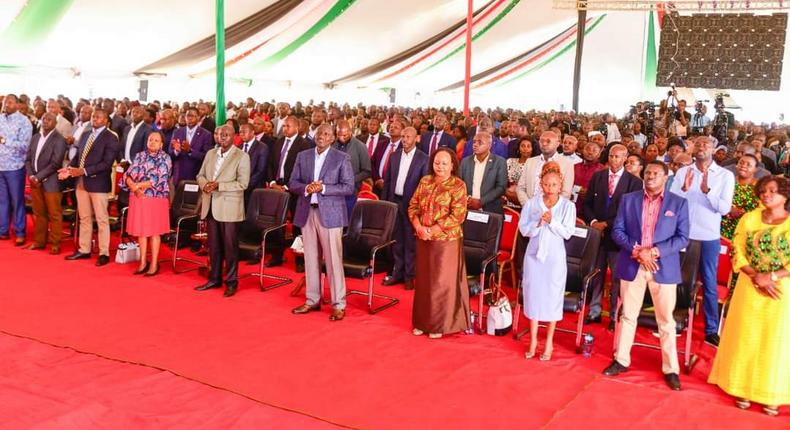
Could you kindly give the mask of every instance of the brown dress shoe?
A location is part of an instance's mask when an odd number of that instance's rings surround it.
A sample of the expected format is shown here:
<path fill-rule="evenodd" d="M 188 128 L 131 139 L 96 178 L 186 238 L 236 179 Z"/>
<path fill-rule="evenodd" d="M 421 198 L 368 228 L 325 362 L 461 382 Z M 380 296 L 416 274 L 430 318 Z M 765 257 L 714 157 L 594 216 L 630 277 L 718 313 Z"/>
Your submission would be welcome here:
<path fill-rule="evenodd" d="M 405 282 L 405 290 L 414 290 L 415 286 L 414 285 L 414 280 L 412 279 L 406 279 Z"/>
<path fill-rule="evenodd" d="M 345 315 L 345 310 L 343 309 L 333 309 L 332 313 L 329 317 L 330 321 L 339 321 L 343 319 Z"/>
<path fill-rule="evenodd" d="M 25 244 L 25 238 L 16 238 L 14 244 L 15 242 L 15 246 L 21 246 Z"/>
<path fill-rule="evenodd" d="M 46 248 L 44 247 L 46 246 L 33 243 L 30 244 L 25 246 L 24 245 L 23 249 L 34 250 L 40 250 Z"/>
<path fill-rule="evenodd" d="M 60 254 L 60 248 L 58 247 L 52 247 L 50 250 L 50 254 L 52 255 L 56 255 Z"/>
<path fill-rule="evenodd" d="M 292 308 L 292 313 L 295 314 L 304 314 L 315 311 L 319 311 L 320 309 L 320 304 L 310 305 L 306 303 L 302 305 L 293 309 Z"/>

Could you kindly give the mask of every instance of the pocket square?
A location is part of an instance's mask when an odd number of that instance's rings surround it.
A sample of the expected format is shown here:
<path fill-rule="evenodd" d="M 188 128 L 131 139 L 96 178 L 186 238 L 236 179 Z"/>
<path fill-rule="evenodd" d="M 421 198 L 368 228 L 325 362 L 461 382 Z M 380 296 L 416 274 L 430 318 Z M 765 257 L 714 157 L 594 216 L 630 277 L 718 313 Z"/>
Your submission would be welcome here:
<path fill-rule="evenodd" d="M 667 217 L 672 217 L 676 214 L 670 210 L 667 210 L 664 215 Z"/>

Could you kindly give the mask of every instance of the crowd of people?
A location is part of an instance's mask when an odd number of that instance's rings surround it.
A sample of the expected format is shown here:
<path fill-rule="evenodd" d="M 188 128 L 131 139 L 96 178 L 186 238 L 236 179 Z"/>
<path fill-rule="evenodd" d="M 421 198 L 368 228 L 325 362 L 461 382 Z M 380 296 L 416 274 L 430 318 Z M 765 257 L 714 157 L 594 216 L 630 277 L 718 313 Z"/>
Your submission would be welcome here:
<path fill-rule="evenodd" d="M 48 100 L 6 94 L 0 119 L 0 240 L 14 238 L 15 245 L 61 253 L 64 187 L 74 188 L 79 224 L 78 247 L 66 260 L 91 259 L 94 219 L 98 229 L 98 267 L 110 262 L 109 202 L 115 169 L 123 172 L 116 204 L 129 215 L 125 233 L 138 238 L 142 256 L 134 274 L 156 276 L 161 237 L 170 231 L 169 208 L 175 188 L 184 180 L 197 181 L 201 195 L 201 217 L 206 223 L 211 266 L 207 282 L 195 288 L 200 291 L 225 286 L 225 297 L 233 296 L 238 288 L 239 228 L 253 189 L 268 188 L 291 195 L 289 210 L 295 236 L 302 236 L 305 257 L 295 260 L 296 270 L 305 272 L 307 290 L 304 304 L 291 311 L 297 315 L 320 310 L 322 260 L 326 267 L 332 306 L 330 321 L 341 321 L 346 312 L 342 238 L 363 185 L 398 207 L 390 269 L 381 284 L 414 289 L 413 334 L 437 338 L 471 329 L 468 288 L 463 250 L 463 224 L 470 210 L 502 214 L 507 207 L 521 212 L 519 228 L 524 254 L 521 272 L 524 312 L 531 325 L 527 359 L 538 355 L 538 322 L 550 323 L 540 360 L 551 360 L 555 324 L 562 319 L 566 272 L 564 243 L 581 223 L 602 234 L 597 268 L 611 271 L 608 327 L 613 330 L 619 318 L 616 352 L 604 374 L 612 376 L 628 371 L 636 326 L 646 289 L 652 297 L 662 349 L 662 373 L 669 388 L 680 390 L 675 321 L 676 285 L 681 282 L 680 254 L 692 239 L 702 244 L 699 264 L 706 343 L 719 348 L 709 380 L 736 398 L 738 408 L 760 403 L 768 415 L 777 415 L 779 405 L 790 403 L 790 300 L 784 292 L 790 283 L 790 224 L 788 217 L 790 128 L 732 122 L 724 142 L 714 136 L 710 120 L 685 112 L 685 100 L 672 109 L 661 104 L 655 116 L 645 114 L 643 106 L 619 120 L 610 114 L 601 115 L 475 108 L 468 116 L 455 108 L 411 108 L 322 104 L 259 103 L 251 98 L 240 104 L 228 103 L 226 123 L 215 124 L 215 107 L 205 102 L 183 104 L 104 99 L 72 101 L 62 96 Z M 722 238 L 733 242 L 732 302 L 726 325 L 721 332 L 717 272 Z M 586 324 L 603 323 L 607 285 L 600 276 L 592 291 Z M 249 258 L 260 259 L 269 251 L 268 268 L 285 263 L 286 235 L 277 232 L 271 248 Z M 29 187 L 34 223 L 32 238 L 28 244 L 25 208 L 26 183 Z"/>

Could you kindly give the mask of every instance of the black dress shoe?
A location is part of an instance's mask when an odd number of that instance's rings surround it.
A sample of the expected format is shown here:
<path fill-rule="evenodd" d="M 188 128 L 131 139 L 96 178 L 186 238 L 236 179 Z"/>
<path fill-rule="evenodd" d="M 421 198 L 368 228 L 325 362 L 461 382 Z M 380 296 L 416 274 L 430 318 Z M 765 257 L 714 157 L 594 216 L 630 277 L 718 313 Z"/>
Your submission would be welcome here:
<path fill-rule="evenodd" d="M 615 331 L 615 321 L 611 319 L 607 327 L 607 330 L 613 332 Z"/>
<path fill-rule="evenodd" d="M 390 286 L 402 283 L 404 281 L 395 278 L 392 276 L 387 276 L 382 280 L 381 285 L 386 286 Z"/>
<path fill-rule="evenodd" d="M 227 287 L 226 287 L 223 297 L 231 297 L 235 294 L 237 290 L 237 286 L 229 286 Z"/>
<path fill-rule="evenodd" d="M 304 314 L 315 311 L 319 311 L 320 309 L 320 304 L 310 305 L 309 305 L 305 303 L 306 304 L 304 304 L 293 309 L 292 308 L 292 313 L 295 314 Z"/>
<path fill-rule="evenodd" d="M 600 323 L 602 321 L 602 317 L 600 315 L 593 317 L 589 316 L 585 317 L 584 324 Z"/>
<path fill-rule="evenodd" d="M 65 257 L 65 260 L 71 260 L 88 259 L 90 258 L 90 254 L 86 253 L 82 253 L 78 251 L 75 251 L 74 253 Z"/>
<path fill-rule="evenodd" d="M 221 284 L 214 284 L 209 282 L 201 285 L 194 288 L 194 290 L 199 291 L 203 291 L 215 288 L 217 288 L 221 287 Z"/>
<path fill-rule="evenodd" d="M 284 261 L 282 257 L 273 257 L 264 263 L 264 266 L 268 268 L 271 267 L 282 266 L 283 262 Z"/>
<path fill-rule="evenodd" d="M 712 334 L 706 335 L 704 339 L 705 343 L 709 344 L 715 347 L 719 346 L 720 339 L 719 335 L 714 333 L 715 334 Z"/>
<path fill-rule="evenodd" d="M 676 391 L 680 391 L 681 389 L 681 385 L 678 374 L 674 373 L 669 373 L 671 374 L 664 374 L 664 379 L 667 384 L 672 390 Z"/>
<path fill-rule="evenodd" d="M 413 279 L 406 279 L 405 282 L 405 290 L 414 290 L 415 288 Z"/>
<path fill-rule="evenodd" d="M 104 255 L 100 255 L 97 260 L 95 265 L 98 267 L 104 266 L 110 262 L 109 256 Z"/>
<path fill-rule="evenodd" d="M 607 376 L 616 376 L 622 373 L 627 372 L 628 368 L 622 365 L 614 359 L 613 362 L 605 370 L 604 368 L 603 374 Z"/>

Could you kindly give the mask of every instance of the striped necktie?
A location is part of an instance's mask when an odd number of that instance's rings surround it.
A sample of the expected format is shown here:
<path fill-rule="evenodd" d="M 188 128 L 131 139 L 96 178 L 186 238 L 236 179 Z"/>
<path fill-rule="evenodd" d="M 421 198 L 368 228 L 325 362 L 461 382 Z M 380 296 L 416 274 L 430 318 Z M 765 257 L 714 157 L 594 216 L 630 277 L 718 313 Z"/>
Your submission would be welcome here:
<path fill-rule="evenodd" d="M 89 137 L 85 147 L 84 148 L 80 157 L 79 164 L 79 169 L 84 169 L 85 162 L 89 153 L 90 153 L 96 137 L 96 133 L 92 133 Z"/>

